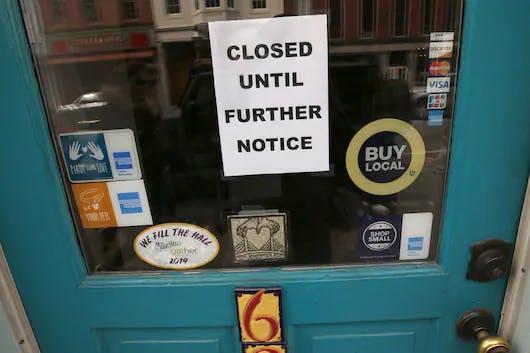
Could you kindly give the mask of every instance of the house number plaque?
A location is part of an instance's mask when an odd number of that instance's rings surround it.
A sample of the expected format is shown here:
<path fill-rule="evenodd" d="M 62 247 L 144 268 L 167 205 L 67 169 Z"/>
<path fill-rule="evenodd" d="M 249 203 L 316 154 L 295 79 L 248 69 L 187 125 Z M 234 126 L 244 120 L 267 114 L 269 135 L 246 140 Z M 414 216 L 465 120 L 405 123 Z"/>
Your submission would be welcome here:
<path fill-rule="evenodd" d="M 235 290 L 237 308 L 239 325 L 240 338 L 243 348 L 244 353 L 287 353 L 284 337 L 281 301 L 282 297 L 281 288 L 245 288 Z"/>

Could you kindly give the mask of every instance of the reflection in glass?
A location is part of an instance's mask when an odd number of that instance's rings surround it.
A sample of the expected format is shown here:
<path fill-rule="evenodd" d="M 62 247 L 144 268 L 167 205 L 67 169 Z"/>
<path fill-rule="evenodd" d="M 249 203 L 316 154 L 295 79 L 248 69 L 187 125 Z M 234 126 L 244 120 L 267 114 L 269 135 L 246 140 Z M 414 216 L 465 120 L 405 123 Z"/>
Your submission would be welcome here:
<path fill-rule="evenodd" d="M 134 20 L 137 18 L 136 9 L 136 4 L 135 0 L 121 0 L 121 11 L 122 19 L 126 21 L 127 20 Z"/>
<path fill-rule="evenodd" d="M 166 6 L 167 14 L 175 14 L 180 13 L 180 0 L 166 0 Z"/>
<path fill-rule="evenodd" d="M 394 36 L 406 36 L 408 33 L 409 9 L 409 0 L 394 0 L 394 16 L 393 20 L 394 26 Z"/>
<path fill-rule="evenodd" d="M 252 0 L 252 7 L 255 9 L 263 9 L 267 7 L 266 4 L 266 0 Z"/>
<path fill-rule="evenodd" d="M 361 0 L 361 10 L 362 16 L 360 17 L 361 21 L 361 38 L 373 38 L 375 34 L 376 14 L 376 6 L 377 8 L 376 0 Z"/>
<path fill-rule="evenodd" d="M 435 0 L 423 0 L 423 33 L 428 35 L 431 31 L 432 33 L 433 26 L 435 6 Z"/>
<path fill-rule="evenodd" d="M 96 2 L 96 0 L 83 0 L 82 5 L 83 3 L 83 12 L 85 20 L 87 23 L 91 23 L 98 22 L 99 18 L 98 12 L 98 8 Z"/>
<path fill-rule="evenodd" d="M 66 15 L 65 17 L 66 9 L 66 4 L 65 0 L 52 0 L 52 13 L 53 23 L 56 25 L 64 24 L 65 23 Z"/>
<path fill-rule="evenodd" d="M 208 8 L 215 7 L 219 7 L 220 5 L 220 0 L 205 0 L 205 7 Z"/>
<path fill-rule="evenodd" d="M 429 75 L 428 32 L 459 27 L 461 2 L 456 0 L 390 1 L 361 0 L 357 1 L 323 0 L 156 1 L 142 0 L 25 0 L 23 4 L 32 35 L 32 45 L 49 114 L 50 127 L 56 142 L 60 133 L 117 129 L 134 130 L 144 179 L 155 223 L 184 222 L 204 227 L 217 236 L 221 244 L 220 256 L 207 266 L 217 268 L 247 266 L 236 263 L 226 218 L 246 212 L 286 213 L 288 258 L 277 265 L 322 265 L 358 262 L 360 217 L 431 211 L 434 215 L 433 236 L 428 260 L 436 259 L 454 96 L 448 92 L 443 126 L 428 126 L 426 81 Z M 223 177 L 207 21 L 327 14 L 329 29 L 329 85 L 330 121 L 330 172 L 251 176 L 228 178 Z M 413 125 L 423 137 L 428 152 L 423 172 L 412 185 L 398 194 L 383 196 L 370 195 L 357 188 L 348 177 L 344 163 L 346 149 L 351 139 L 360 128 L 381 117 L 396 117 Z M 83 229 L 73 200 L 72 211 L 89 271 L 157 270 L 137 258 L 132 249 L 132 240 L 146 226 L 93 229 Z M 451 60 L 451 85 L 455 84 L 459 33 L 455 33 L 455 52 Z M 69 196 L 73 199 L 70 182 L 65 178 Z"/>

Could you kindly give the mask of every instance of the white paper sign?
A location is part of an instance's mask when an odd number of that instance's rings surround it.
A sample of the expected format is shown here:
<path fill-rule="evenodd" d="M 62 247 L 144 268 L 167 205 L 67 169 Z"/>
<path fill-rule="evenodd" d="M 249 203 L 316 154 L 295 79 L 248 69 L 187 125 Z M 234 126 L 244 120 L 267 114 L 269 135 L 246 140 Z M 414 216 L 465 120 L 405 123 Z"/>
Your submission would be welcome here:
<path fill-rule="evenodd" d="M 209 28 L 224 176 L 231 176 L 329 171 L 328 97 L 328 72 L 327 15 L 310 16 L 285 17 L 249 20 L 210 22 Z"/>

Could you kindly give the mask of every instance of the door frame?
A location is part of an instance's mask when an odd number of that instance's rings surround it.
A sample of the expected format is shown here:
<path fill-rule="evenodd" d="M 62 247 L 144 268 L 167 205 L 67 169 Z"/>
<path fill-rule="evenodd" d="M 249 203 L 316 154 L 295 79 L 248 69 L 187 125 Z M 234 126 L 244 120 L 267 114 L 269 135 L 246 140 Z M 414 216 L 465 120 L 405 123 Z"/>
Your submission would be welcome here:
<path fill-rule="evenodd" d="M 9 166 L 9 173 L 1 173 L 2 196 L 0 206 L 6 217 L 0 239 L 40 346 L 44 352 L 68 352 L 72 343 L 90 352 L 97 332 L 86 334 L 84 325 L 75 326 L 75 318 L 82 317 L 89 325 L 102 325 L 95 313 L 101 313 L 92 299 L 93 293 L 103 293 L 111 298 L 118 289 L 124 297 L 134 298 L 138 288 L 163 286 L 177 288 L 182 295 L 191 295 L 203 283 L 219 287 L 219 294 L 226 295 L 226 288 L 238 284 L 262 286 L 304 281 L 304 286 L 293 287 L 292 293 L 303 294 L 305 288 L 317 288 L 325 283 L 331 284 L 341 281 L 360 281 L 368 278 L 385 280 L 366 291 L 391 290 L 398 296 L 406 292 L 395 287 L 396 283 L 416 285 L 420 277 L 425 285 L 434 284 L 425 294 L 455 288 L 445 298 L 424 298 L 420 292 L 401 302 L 402 306 L 391 315 L 383 311 L 370 312 L 361 310 L 351 314 L 379 319 L 413 316 L 419 312 L 418 305 L 432 305 L 433 309 L 428 315 L 444 316 L 437 323 L 437 346 L 452 347 L 456 352 L 471 348 L 472 344 L 457 341 L 452 326 L 461 313 L 474 307 L 487 307 L 499 313 L 506 280 L 482 284 L 463 279 L 469 256 L 469 246 L 490 236 L 514 242 L 530 163 L 530 133 L 526 115 L 530 110 L 524 74 L 528 68 L 523 48 L 527 26 L 523 15 L 530 12 L 528 0 L 496 1 L 466 0 L 458 88 L 438 264 L 409 264 L 368 266 L 323 267 L 310 270 L 276 269 L 229 272 L 214 270 L 189 274 L 170 272 L 159 275 L 102 275 L 88 276 L 77 239 L 49 130 L 17 0 L 6 0 L 0 16 L 0 47 L 4 56 L 0 68 L 4 80 L 0 84 L 1 109 L 0 130 L 5 132 L 0 157 L 3 166 Z M 232 304 L 227 308 L 216 308 L 214 313 L 234 319 Z M 168 327 L 176 322 L 156 310 L 150 315 L 160 315 L 161 324 Z M 66 335 L 49 324 L 50 317 L 69 328 Z M 107 325 L 117 324 L 119 320 L 111 316 L 120 309 L 109 312 Z M 302 304 L 286 309 L 291 315 L 305 309 Z M 480 210 L 465 211 L 470 199 Z M 314 292 L 314 301 L 325 300 L 326 294 Z M 489 168 L 487 178 L 482 173 L 493 159 L 496 169 Z M 142 321 L 130 319 L 131 327 L 141 327 Z M 45 248 L 49 243 L 54 244 L 53 257 Z M 199 293 L 196 301 L 209 299 L 204 293 Z M 505 65 L 506 53 L 512 53 L 509 65 Z M 31 247 L 24 247 L 25 241 L 32 241 Z M 211 325 L 227 323 L 214 320 Z M 191 327 L 199 322 L 190 320 Z M 138 318 L 147 313 L 139 311 Z"/>

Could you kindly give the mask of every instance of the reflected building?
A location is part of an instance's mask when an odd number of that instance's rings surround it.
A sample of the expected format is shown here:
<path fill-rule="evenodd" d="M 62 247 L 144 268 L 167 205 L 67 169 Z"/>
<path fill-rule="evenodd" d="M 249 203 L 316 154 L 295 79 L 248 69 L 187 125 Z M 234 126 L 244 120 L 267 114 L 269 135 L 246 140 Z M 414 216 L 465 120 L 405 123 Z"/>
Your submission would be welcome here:
<path fill-rule="evenodd" d="M 410 87 L 425 85 L 428 68 L 428 53 L 429 33 L 436 31 L 456 31 L 456 14 L 461 0 L 196 0 L 192 1 L 170 0 L 152 0 L 154 23 L 159 59 L 165 105 L 177 105 L 187 83 L 190 69 L 202 62 L 209 63 L 207 22 L 211 21 L 264 18 L 280 15 L 299 15 L 328 14 L 328 20 L 331 55 L 350 54 L 368 54 L 376 57 L 383 78 L 406 81 Z"/>
<path fill-rule="evenodd" d="M 47 84 L 55 86 L 47 90 L 54 93 L 53 97 L 49 97 L 50 104 L 56 108 L 72 102 L 83 94 L 100 90 L 102 84 L 119 65 L 134 60 L 153 61 L 156 56 L 153 34 L 151 4 L 149 0 L 39 0 L 40 10 L 36 11 L 42 13 L 42 17 L 38 24 L 44 34 L 44 38 L 34 40 L 42 42 L 49 77 L 51 78 Z"/>
<path fill-rule="evenodd" d="M 204 63 L 210 64 L 207 28 L 207 23 L 213 21 L 265 18 L 277 16 L 285 12 L 283 0 L 196 0 L 192 1 L 170 0 L 152 0 L 153 16 L 158 50 L 160 61 L 159 61 L 163 91 L 164 105 L 178 105 L 181 96 L 185 89 L 191 69 Z M 288 12 L 294 12 L 294 8 L 288 8 Z M 294 4 L 294 0 L 289 2 Z"/>
<path fill-rule="evenodd" d="M 296 15 L 328 13 L 330 48 L 330 54 L 338 54 L 371 53 L 377 56 L 382 76 L 387 79 L 397 79 L 407 81 L 410 86 L 423 85 L 428 71 L 427 62 L 429 33 L 439 31 L 456 31 L 456 17 L 459 0 L 298 0 L 296 4 Z"/>

